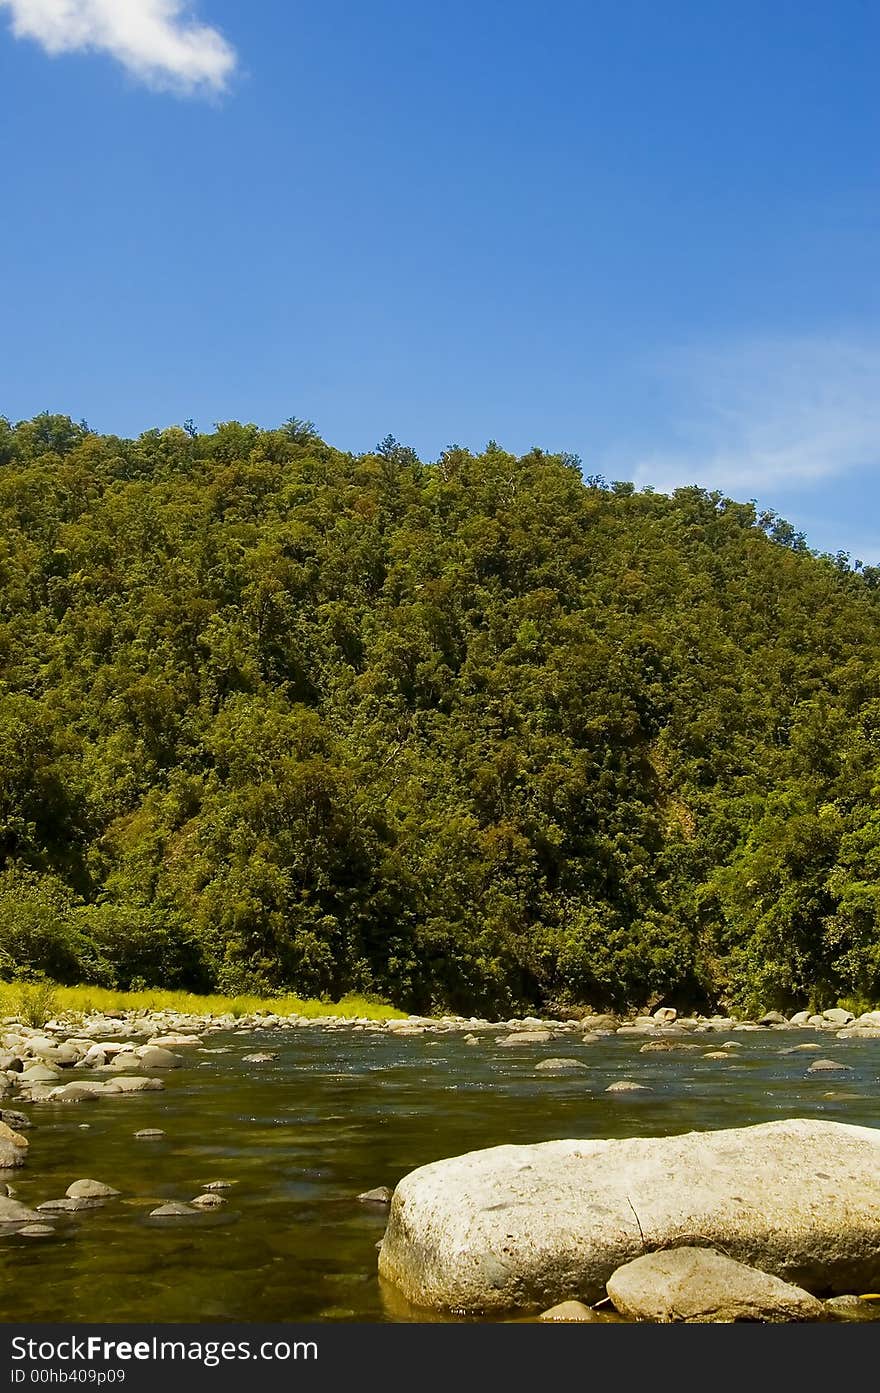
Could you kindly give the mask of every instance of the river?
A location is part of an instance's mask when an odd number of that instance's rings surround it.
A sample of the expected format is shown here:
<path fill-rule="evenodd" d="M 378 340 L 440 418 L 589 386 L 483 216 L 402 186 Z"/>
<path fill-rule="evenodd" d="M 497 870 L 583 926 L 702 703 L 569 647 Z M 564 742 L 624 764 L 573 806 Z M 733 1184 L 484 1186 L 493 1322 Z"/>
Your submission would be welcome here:
<path fill-rule="evenodd" d="M 24 1107 L 33 1121 L 27 1167 L 3 1175 L 29 1206 L 63 1195 L 70 1181 L 88 1176 L 118 1188 L 120 1198 L 65 1219 L 48 1240 L 9 1236 L 0 1240 L 0 1289 L 4 1319 L 20 1321 L 374 1321 L 431 1318 L 407 1308 L 376 1277 L 376 1245 L 384 1229 L 385 1209 L 357 1202 L 360 1191 L 390 1185 L 417 1165 L 479 1147 L 568 1137 L 625 1137 L 745 1125 L 789 1116 L 816 1117 L 880 1127 L 880 1039 L 845 1040 L 806 1029 L 690 1035 L 701 1051 L 639 1053 L 645 1037 L 604 1036 L 582 1045 L 578 1036 L 520 1048 L 497 1046 L 492 1032 L 471 1046 L 457 1032 L 396 1039 L 392 1033 L 314 1029 L 210 1034 L 202 1047 L 186 1050 L 184 1067 L 163 1074 L 166 1090 L 73 1105 L 37 1104 Z M 231 1181 L 222 1210 L 174 1221 L 150 1219 L 150 1209 L 169 1200 L 189 1201 L 214 1180 Z M 567 1076 L 534 1072 L 539 1059 L 563 1055 L 588 1066 Z M 826 1056 L 852 1067 L 845 1076 L 806 1075 L 811 1061 Z M 607 1085 L 626 1078 L 648 1085 L 652 1092 L 606 1094 Z M 726 1039 L 739 1042 L 729 1061 L 702 1058 Z M 261 1065 L 241 1062 L 254 1050 L 277 1051 L 277 1058 Z M 164 1138 L 134 1140 L 141 1128 L 161 1128 Z M 821 1050 L 791 1052 L 793 1046 L 813 1043 Z"/>

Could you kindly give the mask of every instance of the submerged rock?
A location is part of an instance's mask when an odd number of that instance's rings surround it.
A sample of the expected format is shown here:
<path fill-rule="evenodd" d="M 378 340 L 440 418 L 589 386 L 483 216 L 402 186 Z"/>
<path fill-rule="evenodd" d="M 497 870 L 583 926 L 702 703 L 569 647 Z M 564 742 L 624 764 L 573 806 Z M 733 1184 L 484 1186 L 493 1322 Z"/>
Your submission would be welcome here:
<path fill-rule="evenodd" d="M 39 1221 L 40 1216 L 37 1212 L 13 1198 L 0 1193 L 0 1228 L 9 1225 L 16 1225 L 32 1221 Z"/>
<path fill-rule="evenodd" d="M 616 1309 L 629 1319 L 657 1322 L 682 1322 L 691 1323 L 751 1321 L 773 1322 L 823 1319 L 824 1305 L 805 1290 L 708 1248 L 685 1246 L 643 1255 L 617 1269 L 609 1279 L 606 1288 Z"/>
<path fill-rule="evenodd" d="M 390 1204 L 394 1192 L 387 1186 L 383 1185 L 359 1194 L 357 1198 L 360 1202 L 368 1204 L 385 1205 Z"/>
<path fill-rule="evenodd" d="M 835 1073 L 840 1074 L 849 1072 L 853 1072 L 852 1067 L 840 1062 L 829 1059 L 817 1059 L 808 1067 L 807 1074 L 824 1073 Z"/>
<path fill-rule="evenodd" d="M 396 1188 L 379 1259 L 379 1273 L 417 1307 L 465 1311 L 540 1310 L 571 1297 L 593 1303 L 605 1295 L 605 1283 L 619 1267 L 652 1248 L 699 1243 L 717 1247 L 733 1258 L 823 1295 L 880 1288 L 880 1130 L 822 1120 L 792 1119 L 733 1129 L 651 1138 L 552 1141 L 529 1146 L 501 1146 L 425 1165 L 404 1177 Z"/>
<path fill-rule="evenodd" d="M 45 1201 L 37 1206 L 39 1212 L 75 1212 L 102 1207 L 105 1200 L 98 1197 L 66 1197 Z"/>
<path fill-rule="evenodd" d="M 534 1065 L 536 1071 L 558 1074 L 586 1070 L 588 1066 L 575 1058 L 555 1057 L 542 1060 Z"/>

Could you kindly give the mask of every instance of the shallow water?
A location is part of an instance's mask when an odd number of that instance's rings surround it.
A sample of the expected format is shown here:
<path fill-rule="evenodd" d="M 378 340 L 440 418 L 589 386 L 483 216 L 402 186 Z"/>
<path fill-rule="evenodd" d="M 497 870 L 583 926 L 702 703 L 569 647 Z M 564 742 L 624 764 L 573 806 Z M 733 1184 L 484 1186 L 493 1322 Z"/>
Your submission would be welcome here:
<path fill-rule="evenodd" d="M 166 1090 L 75 1105 L 18 1105 L 34 1119 L 28 1165 L 4 1175 L 27 1205 L 62 1196 L 74 1178 L 99 1179 L 123 1192 L 103 1207 L 69 1216 L 51 1239 L 0 1238 L 0 1312 L 6 1321 L 373 1321 L 427 1318 L 403 1305 L 377 1281 L 375 1245 L 384 1230 L 385 1210 L 357 1202 L 358 1192 L 397 1180 L 417 1165 L 480 1147 L 570 1137 L 622 1137 L 746 1125 L 791 1116 L 814 1117 L 880 1127 L 880 1040 L 841 1040 L 804 1030 L 699 1034 L 687 1041 L 712 1051 L 728 1038 L 740 1042 L 730 1061 L 704 1059 L 698 1051 L 639 1054 L 646 1037 L 601 1037 L 584 1046 L 578 1036 L 520 1048 L 495 1046 L 493 1033 L 469 1047 L 457 1033 L 404 1038 L 345 1028 L 212 1034 L 200 1050 L 185 1050 L 186 1067 L 163 1074 Z M 223 1210 L 177 1221 L 150 1220 L 149 1209 L 169 1200 L 188 1201 L 216 1179 L 235 1181 Z M 533 1070 L 540 1058 L 577 1057 L 589 1070 L 557 1076 Z M 850 1075 L 806 1077 L 807 1066 L 819 1056 L 852 1065 Z M 651 1086 L 651 1094 L 605 1094 L 607 1084 L 626 1077 Z M 241 1064 L 241 1057 L 256 1050 L 277 1051 L 278 1059 L 263 1065 Z M 151 1126 L 166 1130 L 161 1140 L 134 1140 L 133 1132 Z M 819 1043 L 821 1051 L 785 1053 L 803 1043 Z"/>

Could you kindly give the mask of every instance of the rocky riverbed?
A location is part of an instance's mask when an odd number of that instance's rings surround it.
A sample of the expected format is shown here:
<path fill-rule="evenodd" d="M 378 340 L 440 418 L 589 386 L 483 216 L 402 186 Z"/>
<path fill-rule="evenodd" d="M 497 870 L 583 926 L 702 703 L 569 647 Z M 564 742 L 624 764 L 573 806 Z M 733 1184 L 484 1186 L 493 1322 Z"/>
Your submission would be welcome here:
<path fill-rule="evenodd" d="M 0 1027 L 0 1270 L 14 1295 L 16 1319 L 421 1319 L 425 1314 L 376 1276 L 376 1244 L 384 1234 L 387 1195 L 408 1172 L 424 1164 L 500 1143 L 531 1143 L 558 1138 L 650 1137 L 803 1115 L 877 1127 L 880 1013 L 740 1021 L 725 1017 L 680 1019 L 664 1012 L 630 1019 L 596 1016 L 579 1020 L 420 1018 L 383 1022 L 334 1018 L 187 1016 L 160 1013 L 48 1021 L 38 1029 L 7 1018 Z"/>

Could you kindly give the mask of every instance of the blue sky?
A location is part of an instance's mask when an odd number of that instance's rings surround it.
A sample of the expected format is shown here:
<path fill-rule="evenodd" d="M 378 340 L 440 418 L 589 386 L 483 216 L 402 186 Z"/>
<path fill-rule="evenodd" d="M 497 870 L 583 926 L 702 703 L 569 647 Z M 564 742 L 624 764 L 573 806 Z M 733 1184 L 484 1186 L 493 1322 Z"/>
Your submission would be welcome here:
<path fill-rule="evenodd" d="M 310 418 L 334 445 L 366 450 L 389 431 L 430 459 L 453 441 L 479 450 L 490 437 L 516 452 L 536 444 L 580 453 L 587 471 L 666 488 L 693 481 L 775 508 L 806 532 L 810 545 L 880 562 L 880 42 L 880 9 L 870 0 L 577 0 L 449 0 L 442 6 L 392 0 L 197 0 L 0 0 L 0 157 L 2 161 L 0 411 L 15 420 L 50 408 L 125 435 L 192 417 L 202 429 L 230 417 L 272 425 L 292 415 Z"/>

